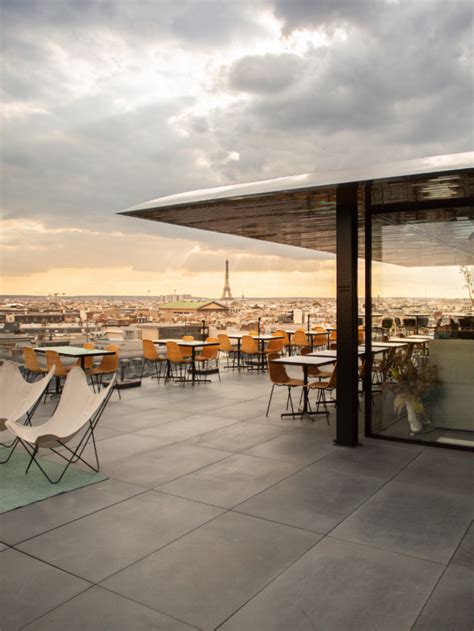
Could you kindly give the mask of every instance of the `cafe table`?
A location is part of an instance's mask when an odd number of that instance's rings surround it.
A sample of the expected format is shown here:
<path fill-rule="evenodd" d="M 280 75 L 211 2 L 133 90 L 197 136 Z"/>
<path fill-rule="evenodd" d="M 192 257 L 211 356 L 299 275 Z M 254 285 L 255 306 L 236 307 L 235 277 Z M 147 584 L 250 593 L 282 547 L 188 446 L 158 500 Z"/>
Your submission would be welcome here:
<path fill-rule="evenodd" d="M 292 336 L 299 330 L 303 331 L 309 339 L 309 345 L 313 348 L 313 340 L 315 336 L 320 336 L 322 335 L 326 337 L 326 346 L 329 347 L 329 342 L 331 331 L 337 329 L 329 328 L 324 331 L 312 331 L 314 330 L 308 331 L 301 328 L 299 329 L 286 329 L 285 332 L 288 336 L 288 340 L 290 345 L 289 349 L 291 354 Z"/>
<path fill-rule="evenodd" d="M 34 348 L 35 352 L 42 353 L 49 351 L 54 351 L 61 356 L 80 359 L 81 367 L 84 370 L 86 358 L 93 357 L 97 357 L 107 355 L 114 355 L 116 351 L 111 351 L 97 348 L 91 349 L 85 349 L 81 347 L 67 346 L 48 346 L 46 347 L 38 347 Z"/>
<path fill-rule="evenodd" d="M 280 335 L 265 334 L 261 333 L 263 334 L 251 336 L 254 340 L 258 342 L 260 352 L 264 352 L 265 343 L 273 339 L 284 339 L 284 337 Z M 238 357 L 237 366 L 239 370 L 242 367 L 241 358 L 241 341 L 243 336 L 249 336 L 249 334 L 244 332 L 238 333 L 229 333 L 227 334 L 229 338 L 237 341 L 237 359 Z"/>
<path fill-rule="evenodd" d="M 335 359 L 332 357 L 317 357 L 309 355 L 305 355 L 301 356 L 291 356 L 283 357 L 271 360 L 271 363 L 277 363 L 292 367 L 299 367 L 303 368 L 303 380 L 304 384 L 303 391 L 303 406 L 298 412 L 282 413 L 281 416 L 282 418 L 290 416 L 293 417 L 298 416 L 302 419 L 305 415 L 310 418 L 319 414 L 323 414 L 323 412 L 314 412 L 309 410 L 308 381 L 308 372 L 310 367 L 317 367 L 317 368 L 335 363 Z"/>
<path fill-rule="evenodd" d="M 334 362 L 337 358 L 337 350 L 319 350 L 309 353 L 305 356 L 322 357 L 333 358 Z M 358 346 L 358 356 L 361 357 L 366 354 L 366 350 L 365 346 Z M 373 348 L 372 353 L 382 353 L 387 349 L 381 348 Z"/>
<path fill-rule="evenodd" d="M 155 344 L 164 346 L 169 341 L 175 342 L 177 344 L 182 348 L 191 348 L 191 377 L 192 375 L 191 383 L 193 384 L 208 383 L 212 381 L 208 379 L 206 380 L 197 379 L 198 372 L 195 364 L 196 350 L 202 350 L 204 347 L 219 346 L 219 342 L 212 342 L 193 340 L 171 339 L 160 339 L 152 341 Z M 207 374 L 210 374 L 208 370 Z"/>

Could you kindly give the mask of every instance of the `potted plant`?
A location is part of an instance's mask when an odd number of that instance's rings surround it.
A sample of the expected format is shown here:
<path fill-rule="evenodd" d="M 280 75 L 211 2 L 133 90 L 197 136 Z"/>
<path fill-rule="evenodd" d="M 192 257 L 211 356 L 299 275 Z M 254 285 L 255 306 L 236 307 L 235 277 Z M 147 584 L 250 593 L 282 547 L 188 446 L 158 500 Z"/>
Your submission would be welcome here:
<path fill-rule="evenodd" d="M 385 385 L 395 394 L 394 407 L 399 416 L 404 407 L 406 409 L 408 422 L 410 427 L 410 435 L 414 435 L 422 430 L 422 422 L 421 417 L 425 409 L 423 401 L 432 389 L 435 378 L 435 369 L 426 362 L 416 365 L 411 358 L 404 355 L 397 357 L 390 371 L 391 381 Z"/>

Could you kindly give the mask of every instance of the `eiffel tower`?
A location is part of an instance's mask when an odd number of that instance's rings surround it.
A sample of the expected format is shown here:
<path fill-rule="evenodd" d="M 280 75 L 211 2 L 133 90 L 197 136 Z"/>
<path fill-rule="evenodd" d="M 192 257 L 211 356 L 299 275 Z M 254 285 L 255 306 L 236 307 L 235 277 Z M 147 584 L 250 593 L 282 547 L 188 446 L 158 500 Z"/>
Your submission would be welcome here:
<path fill-rule="evenodd" d="M 221 300 L 228 299 L 232 299 L 232 296 L 230 287 L 229 276 L 229 264 L 228 260 L 226 260 L 225 271 L 225 283 L 223 291 Z"/>

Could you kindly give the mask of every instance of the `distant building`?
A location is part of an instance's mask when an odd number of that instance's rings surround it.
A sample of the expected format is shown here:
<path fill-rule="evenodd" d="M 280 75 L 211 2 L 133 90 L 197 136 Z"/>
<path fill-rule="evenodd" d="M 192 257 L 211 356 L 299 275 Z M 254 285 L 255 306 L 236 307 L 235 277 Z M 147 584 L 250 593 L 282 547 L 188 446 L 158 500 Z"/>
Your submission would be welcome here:
<path fill-rule="evenodd" d="M 177 314 L 199 314 L 205 312 L 227 312 L 228 307 L 215 301 L 174 301 L 162 304 L 159 307 L 160 311 L 165 311 Z"/>

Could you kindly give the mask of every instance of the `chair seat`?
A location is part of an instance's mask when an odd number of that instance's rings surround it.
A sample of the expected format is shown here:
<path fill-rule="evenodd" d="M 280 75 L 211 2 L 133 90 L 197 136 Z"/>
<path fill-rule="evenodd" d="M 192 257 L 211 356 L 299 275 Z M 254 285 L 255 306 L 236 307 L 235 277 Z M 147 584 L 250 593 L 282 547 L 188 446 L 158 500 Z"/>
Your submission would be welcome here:
<path fill-rule="evenodd" d="M 314 389 L 328 389 L 329 383 L 329 381 L 320 381 L 318 382 L 313 382 L 309 384 L 308 385 L 309 388 Z"/>
<path fill-rule="evenodd" d="M 295 387 L 303 387 L 305 382 L 301 379 L 294 379 L 292 378 L 287 381 L 277 382 L 275 382 L 275 386 L 276 385 Z"/>

